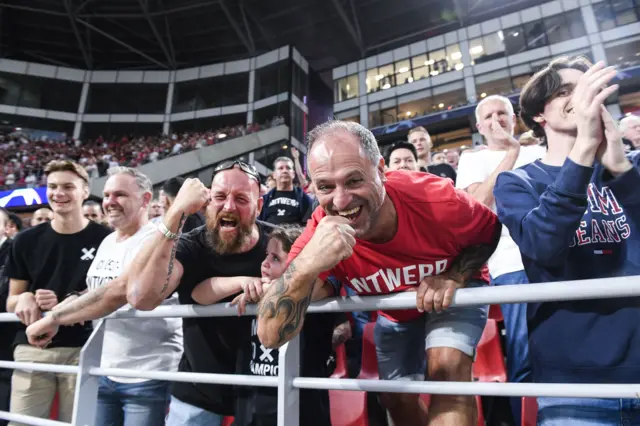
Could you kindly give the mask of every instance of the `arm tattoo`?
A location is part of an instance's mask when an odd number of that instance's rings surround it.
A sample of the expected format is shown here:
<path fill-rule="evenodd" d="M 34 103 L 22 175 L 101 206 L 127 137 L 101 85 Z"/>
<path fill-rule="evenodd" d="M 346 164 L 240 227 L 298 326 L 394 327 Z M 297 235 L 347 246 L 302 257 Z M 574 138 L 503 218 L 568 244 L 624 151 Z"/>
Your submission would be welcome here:
<path fill-rule="evenodd" d="M 104 297 L 108 289 L 107 284 L 92 291 L 87 292 L 66 306 L 61 308 L 62 309 L 52 311 L 51 315 L 56 322 L 62 321 L 65 316 L 78 312 L 96 303 Z"/>
<path fill-rule="evenodd" d="M 481 244 L 464 248 L 455 259 L 449 272 L 455 280 L 463 284 L 470 279 L 489 259 L 495 250 L 500 240 L 502 226 L 499 222 L 495 228 L 492 242 L 488 244 Z"/>
<path fill-rule="evenodd" d="M 310 285 L 306 294 L 302 299 L 297 300 L 288 293 L 290 288 L 290 283 L 296 270 L 295 261 L 293 261 L 282 276 L 276 280 L 273 286 L 273 290 L 263 298 L 258 307 L 258 315 L 267 319 L 274 319 L 282 315 L 285 317 L 278 328 L 278 338 L 277 345 L 279 346 L 287 341 L 297 333 L 302 325 L 308 307 L 310 303 L 314 285 Z"/>
<path fill-rule="evenodd" d="M 174 241 L 170 256 L 168 268 L 168 272 L 165 283 L 161 290 L 160 295 L 164 294 L 167 289 L 169 285 L 171 276 L 172 276 L 174 265 L 174 261 L 176 254 L 178 243 L 177 241 Z M 182 213 L 178 225 L 178 234 L 183 226 L 186 219 L 185 213 Z"/>

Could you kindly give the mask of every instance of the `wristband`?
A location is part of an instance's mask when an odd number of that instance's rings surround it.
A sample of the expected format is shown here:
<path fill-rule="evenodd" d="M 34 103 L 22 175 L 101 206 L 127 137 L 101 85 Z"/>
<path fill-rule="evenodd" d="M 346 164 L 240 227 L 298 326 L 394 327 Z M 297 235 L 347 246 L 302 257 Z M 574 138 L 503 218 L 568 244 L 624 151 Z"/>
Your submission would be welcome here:
<path fill-rule="evenodd" d="M 157 226 L 157 229 L 167 238 L 173 240 L 177 240 L 180 238 L 180 234 L 174 233 L 168 229 L 168 227 L 163 223 L 165 222 L 160 221 Z"/>

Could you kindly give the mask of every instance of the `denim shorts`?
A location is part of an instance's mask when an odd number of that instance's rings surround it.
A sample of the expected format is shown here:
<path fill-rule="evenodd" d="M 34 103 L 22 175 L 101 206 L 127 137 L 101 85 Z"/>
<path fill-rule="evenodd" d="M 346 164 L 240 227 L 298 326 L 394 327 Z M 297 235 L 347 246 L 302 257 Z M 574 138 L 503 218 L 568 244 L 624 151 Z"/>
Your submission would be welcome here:
<path fill-rule="evenodd" d="M 451 307 L 439 313 L 425 314 L 415 320 L 408 322 L 396 323 L 382 316 L 378 316 L 374 331 L 380 379 L 387 380 L 424 380 L 426 368 L 426 357 L 425 350 L 430 348 L 447 347 L 457 349 L 473 358 L 475 357 L 475 350 L 484 330 L 487 321 L 488 305 L 479 306 Z M 475 280 L 469 282 L 466 287 L 478 287 L 487 285 L 484 281 Z"/>

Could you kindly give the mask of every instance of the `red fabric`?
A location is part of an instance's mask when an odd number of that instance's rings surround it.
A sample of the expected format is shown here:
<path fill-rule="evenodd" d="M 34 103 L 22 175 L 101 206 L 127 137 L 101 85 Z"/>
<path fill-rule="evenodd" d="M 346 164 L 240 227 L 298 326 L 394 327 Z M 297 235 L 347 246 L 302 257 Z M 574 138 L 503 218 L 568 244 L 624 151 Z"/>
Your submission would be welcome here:
<path fill-rule="evenodd" d="M 322 273 L 319 278 L 323 280 L 332 275 L 362 295 L 386 294 L 416 289 L 423 277 L 440 274 L 450 269 L 452 263 L 464 248 L 475 245 L 491 243 L 498 220 L 492 211 L 463 192 L 454 188 L 450 180 L 419 172 L 394 171 L 386 173 L 387 179 L 385 186 L 387 194 L 393 202 L 398 216 L 398 230 L 393 239 L 385 244 L 374 244 L 358 239 L 352 256 L 338 264 L 333 270 Z M 326 215 L 323 209 L 316 209 L 301 236 L 297 240 L 290 251 L 288 261 L 292 261 L 302 250 L 312 236 L 320 220 Z M 400 311 L 381 311 L 382 315 L 395 322 L 410 321 L 422 315 L 416 309 Z M 476 278 L 489 282 L 488 270 L 485 265 Z"/>

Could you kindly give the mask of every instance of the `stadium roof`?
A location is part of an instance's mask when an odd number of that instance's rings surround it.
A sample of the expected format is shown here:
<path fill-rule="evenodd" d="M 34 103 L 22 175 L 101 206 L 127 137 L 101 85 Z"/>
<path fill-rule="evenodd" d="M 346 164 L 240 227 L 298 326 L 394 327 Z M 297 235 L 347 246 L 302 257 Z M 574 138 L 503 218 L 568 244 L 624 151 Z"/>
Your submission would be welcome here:
<path fill-rule="evenodd" d="M 543 2 L 539 0 L 0 0 L 0 54 L 7 58 L 89 69 L 166 69 L 181 68 L 245 58 L 289 44 L 295 45 L 315 70 L 321 71 L 418 40 L 498 16 Z"/>

